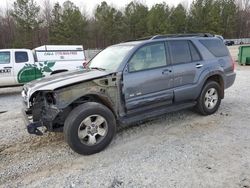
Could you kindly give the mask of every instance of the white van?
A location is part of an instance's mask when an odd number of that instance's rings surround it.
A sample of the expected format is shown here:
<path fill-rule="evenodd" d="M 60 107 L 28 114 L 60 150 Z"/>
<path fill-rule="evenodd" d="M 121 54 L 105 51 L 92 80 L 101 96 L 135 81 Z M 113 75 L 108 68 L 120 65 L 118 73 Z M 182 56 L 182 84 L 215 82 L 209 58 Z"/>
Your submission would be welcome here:
<path fill-rule="evenodd" d="M 83 47 L 79 45 L 47 45 L 39 47 L 32 50 L 26 49 L 0 49 L 0 86 L 6 86 L 19 85 L 33 80 L 39 78 L 47 76 L 53 74 L 66 71 L 79 69 L 83 69 L 83 65 L 86 61 L 84 53 Z"/>

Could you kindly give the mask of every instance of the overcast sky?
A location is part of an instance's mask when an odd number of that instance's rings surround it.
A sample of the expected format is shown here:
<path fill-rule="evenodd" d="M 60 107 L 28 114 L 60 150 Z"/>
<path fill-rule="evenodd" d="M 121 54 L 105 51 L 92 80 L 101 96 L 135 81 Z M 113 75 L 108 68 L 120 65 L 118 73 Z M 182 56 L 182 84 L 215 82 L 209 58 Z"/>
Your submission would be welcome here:
<path fill-rule="evenodd" d="M 70 0 L 74 3 L 82 10 L 84 9 L 85 10 L 90 14 L 92 13 L 97 4 L 99 4 L 104 0 Z M 192 0 L 138 0 L 141 2 L 145 4 L 150 7 L 154 4 L 159 3 L 166 2 L 168 5 L 175 6 L 179 3 L 184 3 L 188 5 L 191 1 Z M 133 0 L 106 0 L 107 3 L 116 7 L 116 8 L 120 8 L 123 7 Z M 1 0 L 0 6 L 2 9 L 7 7 L 8 6 L 10 7 L 13 3 L 16 0 Z M 58 2 L 61 4 L 67 0 L 50 0 L 52 4 L 53 3 Z M 39 5 L 43 5 L 44 0 L 35 0 Z"/>

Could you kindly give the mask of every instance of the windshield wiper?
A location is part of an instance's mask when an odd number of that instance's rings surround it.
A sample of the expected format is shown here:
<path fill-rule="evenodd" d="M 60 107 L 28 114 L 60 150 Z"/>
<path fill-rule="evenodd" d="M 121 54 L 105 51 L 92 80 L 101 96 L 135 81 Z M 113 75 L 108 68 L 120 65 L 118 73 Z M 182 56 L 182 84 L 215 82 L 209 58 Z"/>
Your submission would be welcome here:
<path fill-rule="evenodd" d="M 90 67 L 90 69 L 94 69 L 102 71 L 105 71 L 106 69 L 98 67 Z"/>

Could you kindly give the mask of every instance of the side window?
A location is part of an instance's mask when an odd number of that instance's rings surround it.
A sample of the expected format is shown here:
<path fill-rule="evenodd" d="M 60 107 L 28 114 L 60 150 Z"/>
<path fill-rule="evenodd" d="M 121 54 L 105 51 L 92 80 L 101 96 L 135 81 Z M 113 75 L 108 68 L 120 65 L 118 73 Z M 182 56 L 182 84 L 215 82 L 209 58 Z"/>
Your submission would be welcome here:
<path fill-rule="evenodd" d="M 21 63 L 28 62 L 28 56 L 27 52 L 15 52 L 15 62 L 17 63 Z"/>
<path fill-rule="evenodd" d="M 166 66 L 166 54 L 165 47 L 164 43 L 155 43 L 143 47 L 141 48 L 136 52 L 135 53 L 132 58 L 129 62 L 129 72 L 133 72 L 143 70 L 155 68 L 159 67 Z"/>
<path fill-rule="evenodd" d="M 10 62 L 10 52 L 0 52 L 0 64 L 9 64 Z"/>
<path fill-rule="evenodd" d="M 223 44 L 222 40 L 218 39 L 203 39 L 205 40 L 200 40 L 201 43 L 216 57 L 221 57 L 228 56 L 229 54 L 229 53 L 226 46 Z"/>
<path fill-rule="evenodd" d="M 190 53 L 188 41 L 185 41 L 180 40 L 176 41 L 169 41 L 171 51 L 173 59 L 173 64 L 186 63 L 192 62 L 191 61 L 191 55 Z"/>
<path fill-rule="evenodd" d="M 201 57 L 199 53 L 192 42 L 189 41 L 190 51 L 191 51 L 192 61 L 200 61 L 201 59 Z"/>

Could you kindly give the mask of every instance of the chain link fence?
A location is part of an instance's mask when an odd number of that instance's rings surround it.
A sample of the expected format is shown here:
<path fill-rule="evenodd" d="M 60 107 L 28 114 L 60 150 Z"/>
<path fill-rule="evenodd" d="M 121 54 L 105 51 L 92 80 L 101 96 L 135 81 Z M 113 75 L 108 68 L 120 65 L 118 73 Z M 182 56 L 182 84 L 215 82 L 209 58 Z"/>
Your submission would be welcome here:
<path fill-rule="evenodd" d="M 102 49 L 88 49 L 83 52 L 85 52 L 86 60 L 88 61 L 92 59 L 95 55 L 99 53 Z"/>

